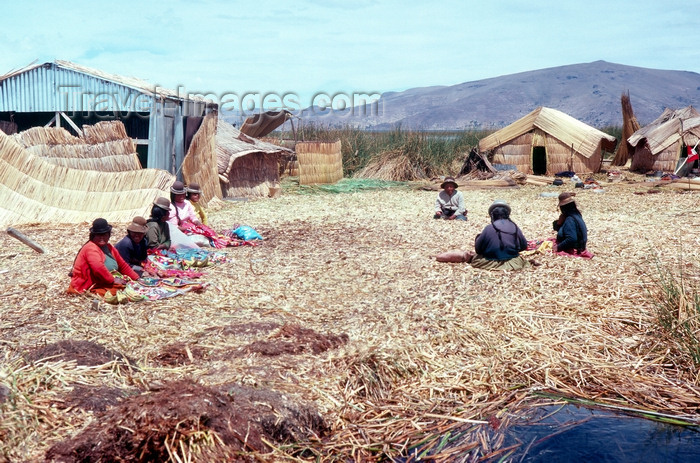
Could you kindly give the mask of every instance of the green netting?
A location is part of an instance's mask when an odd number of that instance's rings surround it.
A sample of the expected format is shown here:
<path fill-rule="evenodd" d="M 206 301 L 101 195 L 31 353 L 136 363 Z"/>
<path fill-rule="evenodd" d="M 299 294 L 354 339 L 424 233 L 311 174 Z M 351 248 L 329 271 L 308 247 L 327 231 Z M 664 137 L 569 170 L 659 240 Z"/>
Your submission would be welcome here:
<path fill-rule="evenodd" d="M 298 181 L 298 177 L 285 177 L 281 183 L 284 194 L 307 194 L 330 193 L 351 193 L 361 191 L 400 188 L 409 189 L 411 187 L 409 182 L 390 181 L 374 179 L 366 179 L 344 178 L 333 184 L 299 185 Z"/>

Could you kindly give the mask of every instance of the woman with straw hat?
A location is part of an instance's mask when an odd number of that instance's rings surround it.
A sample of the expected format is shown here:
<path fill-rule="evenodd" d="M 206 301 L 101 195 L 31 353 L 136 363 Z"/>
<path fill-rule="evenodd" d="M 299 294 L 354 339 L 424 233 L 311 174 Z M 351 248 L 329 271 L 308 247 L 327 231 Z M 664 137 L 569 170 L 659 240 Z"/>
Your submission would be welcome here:
<path fill-rule="evenodd" d="M 530 267 L 530 262 L 523 258 L 519 253 L 527 248 L 527 240 L 521 230 L 510 218 L 511 208 L 505 200 L 496 200 L 491 205 L 488 210 L 491 221 L 475 239 L 475 247 L 476 255 L 471 258 L 470 262 L 472 267 L 491 270 L 515 270 Z"/>
<path fill-rule="evenodd" d="M 559 196 L 558 206 L 561 212 L 559 219 L 553 222 L 553 229 L 557 231 L 556 244 L 556 251 L 574 254 L 579 254 L 586 251 L 587 243 L 587 227 L 578 208 L 574 199 L 575 193 L 562 192 Z"/>
<path fill-rule="evenodd" d="M 127 227 L 127 235 L 120 240 L 115 246 L 117 250 L 122 257 L 140 277 L 143 273 L 143 264 L 147 257 L 147 239 L 144 237 L 148 229 L 146 219 L 138 216 L 133 218 L 132 222 Z"/>
<path fill-rule="evenodd" d="M 154 202 L 151 210 L 151 214 L 147 222 L 147 229 L 145 237 L 147 240 L 147 245 L 149 249 L 169 249 L 171 242 L 170 229 L 167 221 L 169 217 L 171 203 L 167 198 L 159 197 Z"/>
<path fill-rule="evenodd" d="M 71 274 L 71 281 L 67 292 L 73 294 L 82 294 L 88 291 L 104 296 L 108 292 L 115 295 L 118 290 L 124 288 L 126 283 L 125 277 L 136 281 L 139 277 L 124 260 L 114 247 L 109 243 L 112 227 L 103 217 L 94 220 L 92 226 L 89 230 L 89 240 L 79 251 L 74 262 Z"/>
<path fill-rule="evenodd" d="M 453 177 L 446 177 L 440 186 L 443 189 L 439 193 L 435 203 L 434 219 L 460 220 L 467 221 L 466 213 L 467 211 L 465 205 L 463 194 L 457 190 L 458 185 Z"/>

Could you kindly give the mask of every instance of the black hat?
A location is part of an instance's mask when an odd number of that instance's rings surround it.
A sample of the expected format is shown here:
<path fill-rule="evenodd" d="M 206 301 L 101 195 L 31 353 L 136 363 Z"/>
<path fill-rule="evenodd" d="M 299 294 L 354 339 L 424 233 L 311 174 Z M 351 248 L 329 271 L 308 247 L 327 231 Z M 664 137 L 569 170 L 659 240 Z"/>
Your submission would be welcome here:
<path fill-rule="evenodd" d="M 90 229 L 90 234 L 102 234 L 111 232 L 112 226 L 108 224 L 107 220 L 103 218 L 98 218 L 93 221 L 92 227 Z"/>

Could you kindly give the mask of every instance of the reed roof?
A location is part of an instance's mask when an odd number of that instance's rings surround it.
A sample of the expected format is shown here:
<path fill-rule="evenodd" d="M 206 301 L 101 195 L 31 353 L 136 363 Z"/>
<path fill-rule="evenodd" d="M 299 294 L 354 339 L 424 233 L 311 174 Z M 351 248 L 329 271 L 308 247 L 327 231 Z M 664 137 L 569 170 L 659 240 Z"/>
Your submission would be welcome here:
<path fill-rule="evenodd" d="M 572 146 L 575 151 L 588 159 L 595 154 L 600 146 L 609 151 L 613 150 L 616 144 L 616 138 L 590 126 L 558 110 L 545 107 L 539 107 L 532 112 L 509 125 L 480 140 L 478 148 L 482 151 L 489 151 L 535 129 L 540 129 L 568 146 Z"/>
<path fill-rule="evenodd" d="M 658 154 L 681 139 L 683 135 L 689 132 L 696 133 L 700 124 L 700 112 L 690 106 L 681 109 L 673 110 L 666 108 L 664 111 L 656 120 L 638 130 L 626 140 L 634 147 L 646 143 L 653 155 Z"/>
<path fill-rule="evenodd" d="M 261 141 L 257 139 L 247 136 L 237 129 L 231 124 L 219 119 L 217 126 L 216 141 L 216 149 L 218 161 L 218 174 L 227 176 L 234 161 L 241 157 L 249 155 L 263 155 L 267 154 L 282 155 L 290 155 L 294 152 L 287 148 Z"/>
<path fill-rule="evenodd" d="M 251 137 L 258 138 L 264 137 L 283 124 L 291 115 L 290 111 L 283 110 L 281 111 L 269 111 L 256 114 L 247 118 L 241 127 L 240 131 Z"/>

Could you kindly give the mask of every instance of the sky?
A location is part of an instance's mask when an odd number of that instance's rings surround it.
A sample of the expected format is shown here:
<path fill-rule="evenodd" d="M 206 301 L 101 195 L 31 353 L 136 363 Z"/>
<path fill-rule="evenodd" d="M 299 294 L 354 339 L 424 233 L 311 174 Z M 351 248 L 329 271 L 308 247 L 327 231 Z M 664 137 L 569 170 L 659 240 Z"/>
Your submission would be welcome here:
<path fill-rule="evenodd" d="M 0 75 L 36 63 L 65 60 L 115 74 L 140 78 L 156 85 L 189 93 L 204 94 L 230 109 L 254 110 L 263 105 L 299 109 L 321 101 L 334 105 L 351 103 L 357 98 L 418 87 L 455 84 L 516 73 L 599 60 L 648 68 L 700 72 L 700 3 L 674 0 L 601 1 L 473 1 L 465 0 L 436 2 L 353 0 L 297 1 L 291 2 L 216 0 L 188 1 L 54 1 L 4 1 L 0 21 Z"/>

